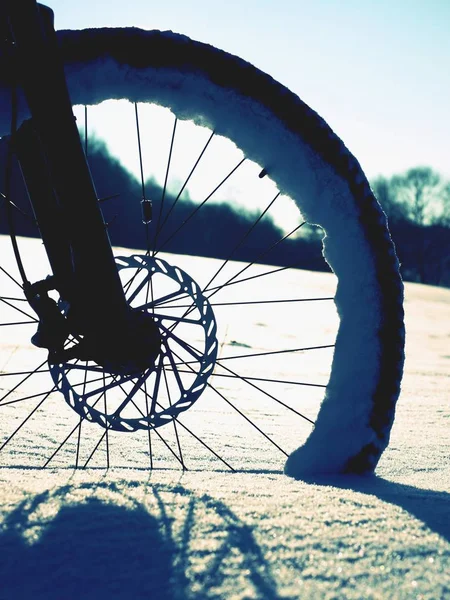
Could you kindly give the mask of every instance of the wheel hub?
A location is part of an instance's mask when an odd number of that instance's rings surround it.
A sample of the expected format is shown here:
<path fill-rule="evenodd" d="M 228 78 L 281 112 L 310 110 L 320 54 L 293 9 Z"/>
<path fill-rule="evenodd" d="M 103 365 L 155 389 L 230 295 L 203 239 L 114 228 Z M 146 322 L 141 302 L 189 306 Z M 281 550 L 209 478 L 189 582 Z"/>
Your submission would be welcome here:
<path fill-rule="evenodd" d="M 84 338 L 81 349 L 78 344 L 76 358 L 83 360 L 91 360 L 100 365 L 109 373 L 119 375 L 137 375 L 148 369 L 153 369 L 161 347 L 161 335 L 158 327 L 149 313 L 137 310 L 131 310 L 128 316 L 126 327 L 123 331 L 111 327 L 113 334 L 101 340 L 94 338 Z"/>
<path fill-rule="evenodd" d="M 93 340 L 82 341 L 65 351 L 74 355 L 69 359 L 49 366 L 54 381 L 70 406 L 85 419 L 96 422 L 106 428 L 121 431 L 155 428 L 170 422 L 192 406 L 206 388 L 208 379 L 213 371 L 217 356 L 218 345 L 216 337 L 217 327 L 212 309 L 200 287 L 187 273 L 161 259 L 147 256 L 135 255 L 116 259 L 130 309 L 130 322 L 126 333 L 98 344 Z"/>

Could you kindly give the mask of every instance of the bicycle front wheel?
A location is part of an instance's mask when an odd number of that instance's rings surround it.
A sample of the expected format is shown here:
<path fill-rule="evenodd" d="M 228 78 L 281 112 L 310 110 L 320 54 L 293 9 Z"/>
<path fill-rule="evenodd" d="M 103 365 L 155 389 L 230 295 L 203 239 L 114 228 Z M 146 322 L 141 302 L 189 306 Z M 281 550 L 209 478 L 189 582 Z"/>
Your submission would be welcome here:
<path fill-rule="evenodd" d="M 373 471 L 388 442 L 401 380 L 404 356 L 403 291 L 397 260 L 384 216 L 356 159 L 320 117 L 289 90 L 241 59 L 171 32 L 146 32 L 136 29 L 60 32 L 61 47 L 73 104 L 87 106 L 120 99 L 134 103 L 137 121 L 140 103 L 170 110 L 174 123 L 168 146 L 158 146 L 168 157 L 161 202 L 150 234 L 144 208 L 145 255 L 126 254 L 117 261 L 130 304 L 156 315 L 163 337 L 161 358 L 152 372 L 119 383 L 98 365 L 59 365 L 53 369 L 53 380 L 82 421 L 98 423 L 108 432 L 146 430 L 151 454 L 150 432 L 160 437 L 169 424 L 199 441 L 228 467 L 231 463 L 226 449 L 235 461 L 232 468 L 260 468 L 277 465 L 276 459 L 249 461 L 249 449 L 265 443 L 287 457 L 285 472 L 295 477 L 324 473 Z M 202 227 L 217 239 L 225 237 L 230 247 L 216 252 L 222 262 L 160 254 L 164 251 L 201 254 L 188 229 L 224 182 L 232 182 L 245 167 L 258 184 L 269 180 L 276 188 L 248 230 L 237 232 L 235 220 L 228 230 L 223 218 L 205 220 Z M 230 139 L 242 155 L 213 185 L 209 168 L 203 178 L 211 189 L 177 225 L 163 231 L 175 213 L 179 195 L 167 205 L 171 162 L 183 124 L 202 129 L 205 141 L 181 190 L 186 190 L 217 139 Z M 289 260 L 279 263 L 272 256 L 302 224 L 293 221 L 277 239 L 268 233 L 265 248 L 251 243 L 256 228 L 265 227 L 263 216 L 282 195 L 293 199 L 305 221 L 323 228 L 323 255 L 337 278 L 336 294 L 330 279 L 318 282 L 319 295 L 305 293 L 308 278 L 295 268 L 302 264 L 305 245 L 289 245 Z M 221 438 L 222 451 L 211 450 L 216 437 L 196 434 L 190 418 L 194 403 L 212 415 L 212 424 L 222 430 L 226 411 L 233 415 L 230 431 Z M 118 420 L 101 395 L 115 391 L 132 400 L 140 386 L 145 407 Z M 339 318 L 326 328 L 331 337 L 313 333 L 329 318 L 308 310 L 314 298 L 323 307 L 332 290 L 331 312 Z M 307 378 L 319 355 L 330 368 L 319 371 L 321 380 Z M 244 430 L 236 437 L 235 416 L 257 435 L 254 443 Z M 173 453 L 185 467 L 178 431 Z M 249 247 L 245 264 L 236 261 L 244 241 Z M 123 244 L 126 225 L 121 219 L 116 243 Z M 84 393 L 89 376 L 93 382 L 92 393 Z M 220 151 L 217 162 L 227 162 L 226 154 Z M 128 213 L 141 218 L 135 205 Z M 308 343 L 304 337 L 305 331 L 315 337 Z M 272 415 L 284 413 L 278 422 Z M 304 428 L 314 422 L 311 433 Z M 293 414 L 304 424 L 295 424 Z"/>

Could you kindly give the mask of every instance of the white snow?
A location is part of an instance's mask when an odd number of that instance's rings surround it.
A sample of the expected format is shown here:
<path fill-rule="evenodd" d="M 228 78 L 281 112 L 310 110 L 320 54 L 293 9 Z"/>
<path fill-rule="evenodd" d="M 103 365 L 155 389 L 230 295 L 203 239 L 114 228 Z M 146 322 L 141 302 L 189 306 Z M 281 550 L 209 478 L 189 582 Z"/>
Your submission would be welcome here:
<path fill-rule="evenodd" d="M 208 440 L 244 467 L 255 465 L 255 472 L 230 473 L 208 470 L 219 468 L 218 462 L 196 457 L 199 452 L 194 440 L 187 440 L 186 461 L 191 470 L 183 474 L 170 461 L 159 458 L 152 473 L 147 470 L 145 443 L 120 433 L 122 464 L 130 467 L 105 470 L 105 453 L 100 453 L 94 469 L 74 472 L 70 467 L 49 470 L 0 468 L 0 546 L 3 558 L 0 564 L 1 595 L 6 598 L 61 599 L 77 595 L 84 598 L 218 598 L 387 599 L 446 599 L 450 592 L 450 443 L 448 439 L 450 359 L 448 343 L 450 336 L 450 290 L 406 284 L 407 338 L 406 374 L 391 442 L 373 478 L 337 477 L 308 482 L 295 481 L 281 474 L 282 461 L 272 458 L 266 444 L 243 438 L 237 422 L 226 428 L 226 409 L 214 405 L 198 416 L 211 417 Z M 20 454 L 23 443 L 31 460 L 46 452 L 68 432 L 66 418 L 77 418 L 59 399 L 41 419 L 36 413 L 16 449 Z M 335 286 L 331 274 L 297 272 L 303 285 L 322 292 Z M 25 368 L 33 351 L 24 340 L 14 351 Z M 3 429 L 13 429 L 16 411 L 3 409 Z M 290 423 L 281 423 L 287 444 L 297 442 Z M 206 259 L 194 259 L 195 268 L 207 272 L 213 267 Z M 267 426 L 275 417 L 261 409 L 258 417 Z M 2 353 L 11 353 L 10 339 L 2 334 Z M 84 442 L 88 446 L 98 439 L 97 428 Z M 10 241 L 2 240 L 2 257 Z M 32 255 L 36 245 L 32 240 L 27 246 Z M 290 364 L 285 362 L 285 378 L 290 374 Z M 4 321 L 5 307 L 0 308 L 0 322 Z M 289 333 L 280 323 L 280 336 Z M 237 389 L 236 395 L 242 399 L 246 393 Z"/>

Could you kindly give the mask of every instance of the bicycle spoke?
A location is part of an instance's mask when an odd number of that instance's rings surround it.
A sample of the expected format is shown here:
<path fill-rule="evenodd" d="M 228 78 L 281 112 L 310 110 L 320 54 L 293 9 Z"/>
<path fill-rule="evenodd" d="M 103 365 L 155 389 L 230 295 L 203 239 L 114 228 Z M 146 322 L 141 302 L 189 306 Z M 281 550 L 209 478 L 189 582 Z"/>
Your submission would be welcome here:
<path fill-rule="evenodd" d="M 0 377 L 19 376 L 23 375 L 38 374 L 45 374 L 50 372 L 49 369 L 42 369 L 44 370 L 36 371 L 29 371 L 9 372 L 0 372 Z"/>
<path fill-rule="evenodd" d="M 79 429 L 79 433 L 77 446 L 76 463 L 75 468 L 78 468 L 78 464 L 80 444 L 80 435 L 82 418 L 81 416 L 78 424 L 74 426 L 74 427 L 71 431 L 47 460 L 43 465 L 42 468 L 46 468 L 51 461 L 56 455 L 59 451 L 66 443 L 77 429 Z"/>
<path fill-rule="evenodd" d="M 153 388 L 153 395 L 151 398 L 152 402 L 151 405 L 150 414 L 154 414 L 155 409 L 160 386 L 162 369 L 163 369 L 163 356 L 160 356 L 159 362 L 156 373 L 155 382 Z"/>
<path fill-rule="evenodd" d="M 222 263 L 215 273 L 204 287 L 202 291 L 205 293 L 208 291 L 210 285 L 214 281 L 229 262 L 235 253 L 244 243 L 251 233 L 273 205 L 280 195 L 279 191 L 275 196 L 269 203 L 265 209 L 261 212 L 259 216 L 250 227 L 240 240 L 234 247 L 231 251 L 226 259 Z"/>
<path fill-rule="evenodd" d="M 202 354 L 191 346 L 184 340 L 183 340 L 169 329 L 165 327 L 161 322 L 160 326 L 168 338 L 172 339 L 198 361 L 202 360 Z"/>
<path fill-rule="evenodd" d="M 33 323 L 34 322 L 37 323 L 39 319 L 37 319 L 28 313 L 17 307 L 12 304 L 8 301 L 3 298 L 0 298 L 0 301 L 7 305 L 18 312 L 31 319 Z"/>
<path fill-rule="evenodd" d="M 216 388 L 209 382 L 207 382 L 207 386 L 211 389 L 220 397 L 232 408 L 242 417 L 266 439 L 282 453 L 288 458 L 288 453 L 285 451 L 274 441 L 248 417 L 239 409 Z"/>
<path fill-rule="evenodd" d="M 220 188 L 237 170 L 245 161 L 246 159 L 244 156 L 237 164 L 226 176 L 213 190 L 193 211 L 183 222 L 165 241 L 157 250 L 154 255 L 158 254 L 179 232 L 198 212 L 208 201 Z"/>
<path fill-rule="evenodd" d="M 200 321 L 199 319 L 192 319 L 174 316 L 158 313 L 154 313 L 153 316 L 158 318 L 161 320 L 165 320 L 174 321 L 178 323 L 184 323 L 197 325 L 201 322 Z"/>
<path fill-rule="evenodd" d="M 79 426 L 78 430 L 77 443 L 76 455 L 75 468 L 78 469 L 80 453 L 81 443 L 81 434 L 83 418 L 81 414 L 80 416 Z M 87 380 L 87 375 L 88 371 L 86 369 L 84 372 L 84 378 L 83 385 L 82 396 L 83 398 L 86 392 Z M 102 374 L 103 383 L 104 381 L 104 374 Z M 85 367 L 86 365 L 87 367 L 87 361 L 86 363 Z"/>
<path fill-rule="evenodd" d="M 293 408 L 255 384 L 251 382 L 249 378 L 239 375 L 234 371 L 223 365 L 218 365 L 224 369 L 234 377 L 244 382 L 250 386 L 268 397 L 284 407 L 310 423 L 315 426 L 315 422 L 303 414 Z"/>
<path fill-rule="evenodd" d="M 151 430 L 149 426 L 147 429 L 149 453 L 150 467 L 151 471 L 153 468 L 153 455 L 152 451 Z M 147 390 L 147 381 L 144 381 L 144 392 L 146 405 L 146 409 L 147 415 L 150 415 L 149 409 L 149 405 L 148 401 L 149 397 Z"/>
<path fill-rule="evenodd" d="M 147 282 L 146 293 L 146 302 L 147 306 L 150 303 L 149 298 L 151 298 L 151 302 L 152 306 L 151 311 L 152 309 L 152 314 L 154 317 L 154 294 L 153 283 L 153 279 L 154 278 L 150 277 Z"/>
<path fill-rule="evenodd" d="M 168 351 L 168 353 L 167 354 L 172 367 L 172 371 L 174 374 L 180 393 L 181 394 L 185 393 L 184 392 L 183 384 L 174 360 L 174 354 L 178 359 L 179 357 L 176 353 L 172 351 Z M 194 373 L 196 372 L 190 367 Z"/>
<path fill-rule="evenodd" d="M 239 306 L 248 305 L 275 304 L 307 302 L 328 301 L 333 301 L 335 297 L 318 297 L 314 298 L 298 298 L 286 299 L 264 300 L 244 301 L 211 303 L 211 306 L 215 307 L 218 306 Z"/>
<path fill-rule="evenodd" d="M 105 391 L 112 389 L 117 386 L 137 378 L 136 376 L 131 375 L 119 380 L 117 378 L 111 377 L 111 382 L 107 384 L 101 386 L 95 389 L 84 394 L 83 397 L 87 399 Z"/>
<path fill-rule="evenodd" d="M 153 300 L 137 307 L 137 310 L 142 310 L 153 309 L 156 307 L 164 306 L 168 303 L 177 301 L 181 299 L 187 298 L 190 296 L 183 291 L 179 290 L 173 292 L 155 300 Z"/>
<path fill-rule="evenodd" d="M 205 441 L 198 436 L 177 418 L 177 423 L 202 445 L 212 454 L 218 459 L 229 469 L 234 472 L 236 471 L 229 463 L 210 447 Z"/>
<path fill-rule="evenodd" d="M 143 373 L 138 379 L 129 393 L 127 393 L 127 397 L 124 400 L 116 410 L 114 414 L 115 415 L 119 416 L 125 407 L 132 401 L 133 404 L 141 414 L 144 418 L 146 416 L 142 412 L 136 405 L 133 399 L 136 393 L 140 390 L 141 386 L 146 379 L 151 375 L 151 370 L 149 369 Z M 120 381 L 118 386 L 124 391 Z"/>
<path fill-rule="evenodd" d="M 129 280 L 129 281 L 123 284 L 123 287 L 124 293 L 127 298 L 128 299 L 127 295 L 129 291 L 130 288 L 134 282 L 137 276 L 141 273 L 143 269 L 143 265 L 136 270 L 136 271 Z M 145 256 L 149 255 L 149 251 L 147 251 L 145 255 Z"/>
<path fill-rule="evenodd" d="M 142 195 L 142 199 L 145 200 L 145 188 L 143 168 L 142 148 L 141 144 L 140 131 L 139 119 L 138 110 L 138 103 L 135 102 L 134 105 L 135 109 L 135 113 L 136 127 L 138 147 L 139 159 L 140 175 L 141 181 Z"/>
<path fill-rule="evenodd" d="M 0 408 L 13 404 L 20 402 L 38 397 L 45 395 L 48 391 L 45 391 L 28 396 L 13 400 L 7 402 L 3 402 L 0 404 Z M 73 388 L 80 387 L 78 386 L 84 385 L 82 381 L 81 383 L 76 383 L 72 385 Z M 96 379 L 92 380 L 89 383 L 91 384 L 101 380 L 101 378 Z M 35 373 L 35 375 L 41 373 L 45 373 L 48 371 L 42 371 Z M 59 388 L 58 391 L 60 391 Z"/>
<path fill-rule="evenodd" d="M 297 381 L 266 378 L 245 376 L 233 375 L 213 372 L 211 375 L 213 377 L 248 380 L 249 381 L 256 381 L 268 383 L 275 383 L 287 385 L 304 386 L 311 387 L 324 388 L 328 387 L 326 385 L 318 384 L 314 384 L 303 382 Z M 178 373 L 190 373 L 190 371 L 183 370 L 178 368 Z"/>
<path fill-rule="evenodd" d="M 88 108 L 86 104 L 84 107 L 84 148 L 86 159 L 88 158 Z"/>
<path fill-rule="evenodd" d="M 3 327 L 8 326 L 16 326 L 23 325 L 36 324 L 36 321 L 20 321 L 18 322 L 14 322 L 0 323 L 0 327 L 3 326 Z"/>
<path fill-rule="evenodd" d="M 82 468 L 85 469 L 90 461 L 103 440 L 107 435 L 108 429 L 108 425 L 105 429 L 105 430 L 95 446 L 85 463 Z"/>
<path fill-rule="evenodd" d="M 316 350 L 334 348 L 336 345 L 332 344 L 328 345 L 294 348 L 281 350 L 253 353 L 231 356 L 217 358 L 215 362 L 219 363 L 225 360 L 229 360 L 247 358 L 251 358 L 279 354 L 299 352 Z M 197 361 L 183 361 L 182 365 L 183 364 L 187 365 L 191 363 Z M 320 386 L 316 385 L 316 387 L 327 387 L 325 386 Z"/>
<path fill-rule="evenodd" d="M 272 304 L 295 303 L 306 302 L 333 301 L 335 297 L 317 297 L 313 298 L 295 298 L 285 299 L 263 300 L 244 301 L 222 302 L 210 302 L 211 307 L 228 306 L 238 306 L 253 305 Z M 164 310 L 173 309 L 189 308 L 193 305 L 191 304 L 177 305 L 171 306 L 164 303 Z M 145 305 L 139 308 L 145 309 Z M 163 318 L 169 318 L 166 314 Z"/>
<path fill-rule="evenodd" d="M 244 358 L 251 358 L 259 356 L 266 356 L 278 354 L 290 353 L 317 350 L 333 348 L 336 346 L 332 344 L 330 345 L 314 346 L 280 350 L 255 353 L 223 357 L 217 360 L 217 362 L 221 362 L 227 360 L 239 359 Z"/>
<path fill-rule="evenodd" d="M 160 234 L 165 225 L 178 202 L 189 181 L 191 177 L 195 171 L 199 163 L 210 143 L 215 133 L 216 132 L 212 131 L 205 145 L 197 159 L 188 176 L 184 182 L 172 205 L 169 210 L 165 216 L 163 221 L 160 226 L 159 230 Z"/>
<path fill-rule="evenodd" d="M 83 420 L 81 416 L 80 415 L 80 419 L 78 427 L 77 445 L 76 454 L 76 458 L 75 469 L 78 469 L 79 464 L 79 460 L 81 443 L 81 436 L 82 424 Z"/>
<path fill-rule="evenodd" d="M 177 117 L 175 117 L 168 158 L 166 170 L 159 211 L 155 233 L 154 245 L 153 252 L 153 256 L 155 255 L 156 251 L 157 240 L 160 233 L 160 227 L 161 217 L 163 212 L 164 204 L 166 196 L 167 185 L 173 150 L 174 143 L 177 124 Z"/>
<path fill-rule="evenodd" d="M 247 277 L 243 279 L 235 280 L 230 281 L 223 285 L 217 286 L 207 291 L 215 293 L 222 290 L 229 286 L 241 283 L 260 278 L 294 268 L 298 266 L 299 262 L 298 261 L 289 265 L 275 268 L 275 269 L 251 276 Z M 208 298 L 208 300 L 212 297 L 213 293 Z"/>
<path fill-rule="evenodd" d="M 5 296 L 0 296 L 0 299 L 5 300 L 20 302 L 28 302 L 26 298 L 21 298 Z"/>
<path fill-rule="evenodd" d="M 145 191 L 145 187 L 143 167 L 142 149 L 140 135 L 140 130 L 138 110 L 138 104 L 134 102 L 135 110 L 135 116 L 137 136 L 139 159 L 140 174 L 141 180 L 142 197 L 142 201 L 143 221 L 146 227 L 146 241 L 147 253 L 150 254 L 149 220 L 148 219 L 152 217 L 150 215 L 146 216 L 145 214 L 146 210 L 146 206 L 149 201 L 146 197 Z"/>
<path fill-rule="evenodd" d="M 37 393 L 24 397 L 6 402 L 4 402 L 0 404 L 0 408 L 1 408 L 22 402 L 28 400 L 44 396 L 48 393 L 48 389 L 47 391 Z"/>
<path fill-rule="evenodd" d="M 45 360 L 35 369 L 31 372 L 21 381 L 4 395 L 0 400 L 0 405 L 1 407 L 5 399 L 22 385 L 31 377 L 40 370 L 43 366 L 47 364 L 47 360 Z"/>
<path fill-rule="evenodd" d="M 186 470 L 186 467 L 184 463 L 181 447 L 176 423 L 176 419 L 173 419 L 174 430 L 177 444 L 180 458 L 180 461 L 183 466 L 183 470 Z M 163 374 L 165 382 L 166 391 L 168 396 L 169 404 L 170 407 L 172 407 L 172 402 L 170 390 L 165 369 L 163 367 Z"/>
<path fill-rule="evenodd" d="M 106 428 L 106 447 L 107 465 L 107 469 L 109 469 L 110 465 L 109 445 L 109 441 L 108 428 Z M 103 373 L 103 385 L 104 391 L 103 395 L 104 399 L 104 411 L 105 415 L 108 414 L 107 402 L 106 393 L 105 376 Z"/>
<path fill-rule="evenodd" d="M 23 285 L 20 283 L 1 266 L 0 265 L 0 270 L 9 278 L 19 287 L 22 289 L 23 289 Z"/>
<path fill-rule="evenodd" d="M 183 470 L 188 470 L 185 465 L 184 466 L 180 459 L 176 453 L 171 447 L 162 435 L 159 433 L 158 428 L 153 428 L 152 431 L 154 431 L 159 438 L 164 444 L 168 449 L 170 452 L 180 464 L 182 466 Z"/>
<path fill-rule="evenodd" d="M 89 366 L 88 364 L 84 365 L 82 365 L 75 363 L 65 363 L 63 368 L 67 371 L 76 370 L 80 370 L 84 372 L 103 373 L 104 369 L 100 366 Z"/>
<path fill-rule="evenodd" d="M 48 398 L 56 389 L 57 389 L 55 385 L 44 397 L 32 411 L 28 415 L 16 429 L 7 439 L 0 447 L 0 453 L 4 448 L 16 435 L 22 428 L 31 418 Z"/>
<path fill-rule="evenodd" d="M 208 300 L 216 293 L 229 285 L 239 276 L 255 264 L 257 264 L 278 246 L 284 241 L 289 238 L 295 233 L 302 227 L 306 224 L 306 220 L 298 225 L 287 234 L 278 240 L 267 249 L 260 253 L 257 258 L 246 265 L 234 275 L 223 284 L 215 288 L 208 290 L 214 292 L 208 296 Z M 245 279 L 241 281 L 247 281 Z"/>
<path fill-rule="evenodd" d="M 129 297 L 127 297 L 128 304 L 131 305 L 132 302 L 135 298 L 142 290 L 148 283 L 148 280 L 152 278 L 152 274 L 149 273 L 138 285 L 137 287 Z"/>

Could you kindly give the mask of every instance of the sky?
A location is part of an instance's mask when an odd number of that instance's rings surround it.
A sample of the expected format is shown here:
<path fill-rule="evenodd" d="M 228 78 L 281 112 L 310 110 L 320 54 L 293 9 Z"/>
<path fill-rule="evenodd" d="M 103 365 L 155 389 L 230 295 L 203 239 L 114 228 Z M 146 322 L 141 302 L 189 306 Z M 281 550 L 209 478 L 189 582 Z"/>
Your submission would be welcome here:
<path fill-rule="evenodd" d="M 388 176 L 418 165 L 428 165 L 450 179 L 450 38 L 448 31 L 450 20 L 450 0 L 262 0 L 202 0 L 154 2 L 147 0 L 48 0 L 47 4 L 55 10 L 56 29 L 110 26 L 136 26 L 146 29 L 171 29 L 238 55 L 265 71 L 296 93 L 325 119 L 358 159 L 370 179 L 379 174 Z"/>

